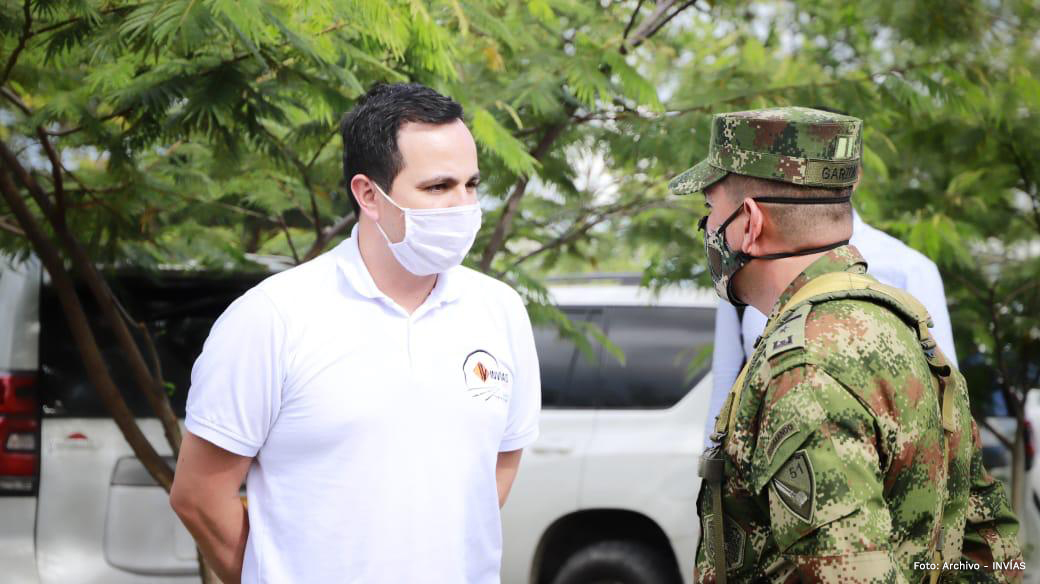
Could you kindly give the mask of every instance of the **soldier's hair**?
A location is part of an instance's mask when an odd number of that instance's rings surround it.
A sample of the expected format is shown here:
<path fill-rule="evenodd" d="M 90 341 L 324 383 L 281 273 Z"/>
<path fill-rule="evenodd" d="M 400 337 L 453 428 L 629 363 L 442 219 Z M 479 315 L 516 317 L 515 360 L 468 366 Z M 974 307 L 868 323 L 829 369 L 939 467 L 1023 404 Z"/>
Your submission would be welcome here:
<path fill-rule="evenodd" d="M 807 240 L 815 241 L 814 235 L 839 228 L 851 227 L 852 219 L 852 208 L 851 203 L 804 205 L 761 203 L 785 239 L 792 243 L 803 243 Z M 714 185 L 725 185 L 725 190 L 728 196 L 739 202 L 746 198 L 769 195 L 799 198 L 818 198 L 851 195 L 853 187 L 836 188 L 798 185 L 785 182 L 731 173 Z"/>
<path fill-rule="evenodd" d="M 398 146 L 398 134 L 401 127 L 407 123 L 448 124 L 463 118 L 463 108 L 455 101 L 419 83 L 401 83 L 391 84 L 379 83 L 370 88 L 358 101 L 353 109 L 342 120 L 340 128 L 343 145 L 343 159 L 344 181 L 349 199 L 357 217 L 360 213 L 360 207 L 350 191 L 350 182 L 355 175 L 364 174 L 376 182 L 383 190 L 389 194 L 391 184 L 404 166 L 404 161 Z"/>

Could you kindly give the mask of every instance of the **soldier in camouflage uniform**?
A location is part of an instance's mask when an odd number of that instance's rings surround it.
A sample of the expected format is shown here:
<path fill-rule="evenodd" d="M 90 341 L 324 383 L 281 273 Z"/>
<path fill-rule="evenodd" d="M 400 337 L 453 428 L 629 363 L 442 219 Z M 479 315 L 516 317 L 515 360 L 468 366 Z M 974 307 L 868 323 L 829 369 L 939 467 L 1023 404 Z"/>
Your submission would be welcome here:
<path fill-rule="evenodd" d="M 701 461 L 702 485 L 698 503 L 703 535 L 697 553 L 696 582 L 1009 582 L 1020 580 L 1024 566 L 1017 542 L 1018 526 L 1001 487 L 982 467 L 977 429 L 971 417 L 964 378 L 950 365 L 930 337 L 928 313 L 909 295 L 866 276 L 866 262 L 847 241 L 851 231 L 851 187 L 857 179 L 862 144 L 860 119 L 806 108 L 790 107 L 716 115 L 713 121 L 708 158 L 670 182 L 674 194 L 704 193 L 713 212 L 702 220 L 710 269 L 718 294 L 739 306 L 743 297 L 771 318 L 716 422 L 713 446 Z"/>

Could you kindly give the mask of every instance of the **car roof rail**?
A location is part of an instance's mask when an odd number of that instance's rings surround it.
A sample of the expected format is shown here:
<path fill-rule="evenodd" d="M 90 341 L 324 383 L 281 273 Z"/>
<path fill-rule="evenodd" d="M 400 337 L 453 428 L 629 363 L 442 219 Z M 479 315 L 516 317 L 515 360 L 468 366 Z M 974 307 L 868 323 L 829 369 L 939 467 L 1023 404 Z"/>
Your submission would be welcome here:
<path fill-rule="evenodd" d="M 551 284 L 576 283 L 611 283 L 621 285 L 640 286 L 643 282 L 643 274 L 638 272 L 593 272 L 591 273 L 565 274 L 550 276 L 545 279 L 546 283 Z"/>

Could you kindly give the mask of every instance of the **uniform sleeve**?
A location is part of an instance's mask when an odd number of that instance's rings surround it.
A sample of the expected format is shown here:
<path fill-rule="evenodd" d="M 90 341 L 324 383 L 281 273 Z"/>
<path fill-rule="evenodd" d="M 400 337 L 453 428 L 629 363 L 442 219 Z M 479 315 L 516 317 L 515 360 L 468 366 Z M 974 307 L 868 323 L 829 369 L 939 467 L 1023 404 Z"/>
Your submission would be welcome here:
<path fill-rule="evenodd" d="M 974 450 L 971 462 L 971 483 L 963 546 L 963 555 L 983 566 L 993 566 L 994 562 L 1000 562 L 1004 567 L 1017 563 L 1024 567 L 1022 554 L 1018 542 L 1018 524 L 1000 482 L 994 479 L 983 466 L 979 434 L 976 424 L 972 421 L 972 437 Z M 1021 581 L 1023 570 L 1014 567 L 1003 570 L 996 570 L 977 581 L 991 581 L 1005 583 Z"/>
<path fill-rule="evenodd" d="M 519 450 L 532 444 L 538 438 L 541 397 L 540 369 L 536 352 L 532 327 L 526 310 L 521 299 L 516 295 L 513 314 L 511 315 L 512 343 L 514 350 L 515 368 L 506 429 L 499 446 L 499 452 Z"/>
<path fill-rule="evenodd" d="M 907 282 L 907 291 L 921 302 L 928 311 L 933 321 L 932 334 L 938 346 L 954 367 L 957 367 L 957 356 L 953 339 L 952 328 L 942 279 L 937 267 L 933 262 L 924 259 L 924 264 L 913 274 L 908 275 Z"/>
<path fill-rule="evenodd" d="M 795 567 L 802 581 L 841 582 L 849 574 L 857 574 L 859 582 L 880 584 L 905 581 L 905 576 L 894 557 L 890 542 L 891 516 L 883 495 L 883 480 L 872 415 L 841 384 L 814 366 L 802 365 L 781 373 L 770 382 L 758 442 L 753 459 L 753 486 L 758 493 L 765 489 L 768 494 L 770 527 L 781 552 Z"/>
<path fill-rule="evenodd" d="M 738 376 L 744 361 L 744 351 L 740 341 L 740 324 L 736 309 L 727 301 L 720 301 L 716 311 L 712 360 L 713 387 L 705 424 L 705 448 L 709 445 L 714 426 L 714 420 L 719 413 L 733 384 Z"/>
<path fill-rule="evenodd" d="M 254 288 L 232 303 L 215 323 L 192 370 L 185 425 L 189 432 L 235 454 L 250 457 L 255 456 L 265 441 L 280 408 L 285 371 L 284 361 L 285 325 L 272 302 L 263 291 Z"/>

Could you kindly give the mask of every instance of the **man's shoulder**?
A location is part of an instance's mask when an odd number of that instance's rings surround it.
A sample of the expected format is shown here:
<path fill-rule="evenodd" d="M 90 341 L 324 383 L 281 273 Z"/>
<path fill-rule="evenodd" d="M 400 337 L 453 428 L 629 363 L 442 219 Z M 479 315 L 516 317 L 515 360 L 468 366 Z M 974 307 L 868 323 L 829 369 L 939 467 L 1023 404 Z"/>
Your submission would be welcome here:
<path fill-rule="evenodd" d="M 269 276 L 254 287 L 247 294 L 264 294 L 276 308 L 283 313 L 292 311 L 294 307 L 312 304 L 318 295 L 335 288 L 336 265 L 333 257 L 327 253 L 307 262 Z"/>
<path fill-rule="evenodd" d="M 851 243 L 860 250 L 869 265 L 901 266 L 905 271 L 909 272 L 922 265 L 935 266 L 934 262 L 921 252 L 911 247 L 901 240 L 867 223 L 862 223 L 862 227 L 854 234 Z"/>
<path fill-rule="evenodd" d="M 762 339 L 766 358 L 775 374 L 801 363 L 813 363 L 832 375 L 842 377 L 860 372 L 884 368 L 887 363 L 902 363 L 922 355 L 919 343 L 914 332 L 901 316 L 888 307 L 867 299 L 850 298 L 803 305 L 793 312 L 766 338 Z"/>
<path fill-rule="evenodd" d="M 493 303 L 512 309 L 523 306 L 523 300 L 517 291 L 508 284 L 502 281 L 476 270 L 463 266 L 454 267 L 452 276 L 458 278 L 460 286 L 464 287 L 463 292 L 464 297 L 471 300 Z"/>

